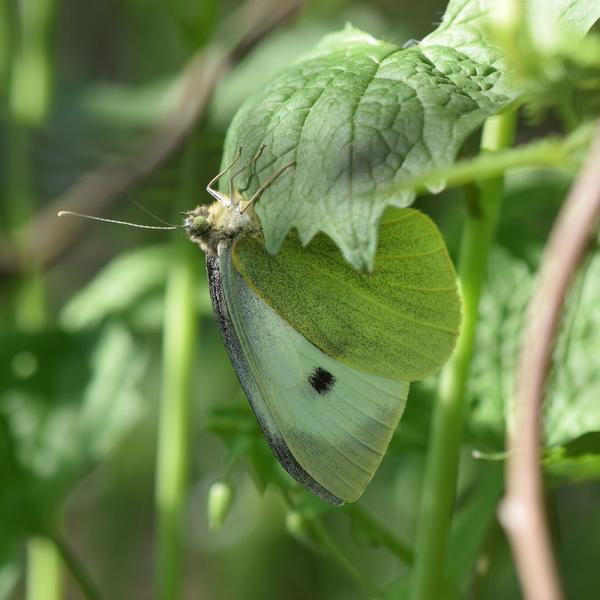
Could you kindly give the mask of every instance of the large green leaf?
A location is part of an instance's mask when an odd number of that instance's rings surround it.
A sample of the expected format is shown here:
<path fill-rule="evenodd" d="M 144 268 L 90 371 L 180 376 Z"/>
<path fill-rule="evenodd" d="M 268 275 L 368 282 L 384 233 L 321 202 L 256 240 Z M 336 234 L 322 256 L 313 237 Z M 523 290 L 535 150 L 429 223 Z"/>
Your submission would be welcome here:
<path fill-rule="evenodd" d="M 256 166 L 256 176 L 238 183 L 249 195 L 276 170 L 293 160 L 296 165 L 285 172 L 266 190 L 257 206 L 268 251 L 276 252 L 290 229 L 296 227 L 302 242 L 307 243 L 319 230 L 331 236 L 355 269 L 372 269 L 376 247 L 378 222 L 386 205 L 407 206 L 414 198 L 413 192 L 375 198 L 367 197 L 380 186 L 409 177 L 424 169 L 445 166 L 452 162 L 466 137 L 482 124 L 484 119 L 509 103 L 513 97 L 496 88 L 501 73 L 489 65 L 483 65 L 451 49 L 434 46 L 403 48 L 378 40 L 349 26 L 343 32 L 326 37 L 312 54 L 289 68 L 241 107 L 228 132 L 223 163 L 229 163 L 239 147 L 243 147 L 243 159 L 251 157 L 263 143 L 265 148 Z"/>
<path fill-rule="evenodd" d="M 420 379 L 435 371 L 446 361 L 454 346 L 458 333 L 461 311 L 454 270 L 441 235 L 431 220 L 421 213 L 412 209 L 392 210 L 382 223 L 378 249 L 373 272 L 369 274 L 357 272 L 346 263 L 333 242 L 325 236 L 318 236 L 304 249 L 296 236 L 288 238 L 279 253 L 273 257 L 266 251 L 261 241 L 248 237 L 237 241 L 234 259 L 237 267 L 257 293 L 298 331 L 323 351 L 350 366 L 369 372 L 401 380 Z"/>
<path fill-rule="evenodd" d="M 257 206 L 268 252 L 276 253 L 290 229 L 296 227 L 303 245 L 320 231 L 332 238 L 355 269 L 372 269 L 377 243 L 377 227 L 386 205 L 405 207 L 415 199 L 412 191 L 386 193 L 387 187 L 429 169 L 442 168 L 452 163 L 467 137 L 488 117 L 505 107 L 520 94 L 507 76 L 501 52 L 485 32 L 493 9 L 498 5 L 491 0 L 452 0 L 439 28 L 417 45 L 407 48 L 378 40 L 352 27 L 326 37 L 314 51 L 292 65 L 243 104 L 229 129 L 222 164 L 229 164 L 241 146 L 245 162 L 264 144 L 264 150 L 254 169 L 247 168 L 237 184 L 249 196 L 285 165 L 294 162 L 264 193 Z M 598 4 L 589 1 L 553 0 L 546 12 L 582 35 L 600 15 Z M 222 181 L 222 190 L 226 192 L 227 180 Z M 532 1 L 530 8 L 542 4 Z M 433 188 L 443 187 L 443 180 Z"/>

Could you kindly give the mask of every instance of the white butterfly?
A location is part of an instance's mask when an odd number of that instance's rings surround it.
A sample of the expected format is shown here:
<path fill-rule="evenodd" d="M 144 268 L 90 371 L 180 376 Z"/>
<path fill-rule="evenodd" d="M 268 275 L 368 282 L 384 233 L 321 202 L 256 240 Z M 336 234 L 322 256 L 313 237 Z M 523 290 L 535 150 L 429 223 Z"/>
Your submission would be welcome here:
<path fill-rule="evenodd" d="M 226 348 L 244 390 L 272 451 L 284 468 L 304 487 L 333 505 L 356 500 L 363 492 L 379 465 L 403 411 L 409 387 L 408 383 L 358 370 L 340 362 L 322 351 L 305 338 L 251 289 L 234 265 L 233 254 L 236 243 L 242 236 L 259 234 L 260 227 L 252 206 L 256 196 L 246 203 L 233 190 L 228 199 L 211 187 L 206 188 L 219 200 L 209 207 L 201 206 L 188 214 L 185 223 L 187 234 L 205 250 L 212 303 Z"/>

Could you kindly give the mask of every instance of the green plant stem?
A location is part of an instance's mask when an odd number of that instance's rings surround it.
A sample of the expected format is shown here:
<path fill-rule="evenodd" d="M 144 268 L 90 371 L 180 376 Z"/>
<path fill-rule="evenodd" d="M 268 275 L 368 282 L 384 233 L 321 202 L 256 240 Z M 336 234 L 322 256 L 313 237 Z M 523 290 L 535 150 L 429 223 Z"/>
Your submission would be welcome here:
<path fill-rule="evenodd" d="M 58 536 L 53 536 L 51 541 L 47 541 L 48 544 L 53 544 L 60 554 L 63 562 L 68 568 L 71 575 L 78 585 L 82 593 L 87 600 L 100 600 L 101 596 L 99 591 L 86 568 L 62 537 Z M 49 600 L 48 596 L 40 595 L 40 599 Z M 42 579 L 41 584 L 46 584 Z"/>
<path fill-rule="evenodd" d="M 18 31 L 2 41 L 3 78 L 7 83 L 7 94 L 8 116 L 6 154 L 7 158 L 3 175 L 5 197 L 9 200 L 5 204 L 7 212 L 3 217 L 21 251 L 26 255 L 27 249 L 22 230 L 35 212 L 35 206 L 31 185 L 35 175 L 31 159 L 30 140 L 32 127 L 41 125 L 49 113 L 53 82 L 52 53 L 50 41 L 56 10 L 56 0 L 37 0 L 33 2 L 23 2 L 13 6 L 3 2 L 1 15 L 14 25 L 18 25 Z M 40 326 L 45 319 L 45 304 L 43 278 L 36 264 L 31 264 L 19 284 L 14 303 L 15 319 L 20 326 L 27 328 Z"/>
<path fill-rule="evenodd" d="M 498 178 L 511 168 L 536 167 L 558 168 L 576 171 L 584 152 L 591 142 L 593 131 L 593 122 L 579 127 L 571 133 L 563 138 L 551 137 L 510 149 L 501 150 L 493 155 L 484 153 L 475 158 L 462 160 L 444 168 L 436 168 L 378 190 L 378 195 L 384 197 L 412 190 L 418 193 L 428 193 L 428 186 L 444 180 L 446 188 L 463 186 L 473 181 Z"/>
<path fill-rule="evenodd" d="M 340 566 L 358 585 L 366 597 L 371 598 L 382 598 L 383 595 L 374 582 L 348 559 L 331 536 L 319 516 L 315 514 L 309 516 L 303 515 L 302 517 L 304 521 L 310 529 L 319 548 L 324 554 L 328 553 Z M 281 488 L 282 497 L 289 511 L 295 511 L 295 504 L 289 491 L 285 488 Z"/>
<path fill-rule="evenodd" d="M 33 537 L 28 540 L 27 547 L 27 563 L 26 588 L 27 600 L 60 600 L 63 592 L 63 582 L 61 566 L 61 558 L 54 543 L 46 537 Z"/>
<path fill-rule="evenodd" d="M 497 178 L 484 181 L 478 187 L 478 202 L 469 212 L 463 232 L 458 271 L 463 299 L 463 323 L 454 354 L 441 373 L 433 419 L 423 487 L 417 534 L 415 571 L 412 577 L 411 600 L 435 600 L 440 597 L 444 575 L 452 508 L 455 496 L 464 416 L 465 392 L 472 359 L 480 296 L 485 277 L 488 256 L 495 229 L 503 194 L 503 179 Z M 483 130 L 481 146 L 483 152 L 493 152 L 512 145 L 517 114 L 509 112 L 487 120 Z"/>
<path fill-rule="evenodd" d="M 356 583 L 360 588 L 366 597 L 374 599 L 377 598 L 383 598 L 383 594 L 372 580 L 352 563 L 341 550 L 326 528 L 318 517 L 315 517 L 310 520 L 310 526 L 314 534 L 318 540 L 335 561 L 340 565 Z"/>
<path fill-rule="evenodd" d="M 27 251 L 22 229 L 35 213 L 35 203 L 31 183 L 36 175 L 32 161 L 30 138 L 32 127 L 43 123 L 49 111 L 53 74 L 49 39 L 53 26 L 55 11 L 55 0 L 42 0 L 15 5 L 3 2 L 1 17 L 7 21 L 2 25 L 1 57 L 2 83 L 5 89 L 8 120 L 6 131 L 4 172 L 2 177 L 6 212 L 1 219 L 22 253 Z M 46 538 L 32 536 L 27 543 L 26 593 L 28 600 L 60 600 L 63 592 L 62 563 L 60 553 L 53 542 Z M 27 271 L 17 283 L 13 298 L 12 311 L 16 323 L 22 328 L 31 329 L 41 327 L 47 321 L 43 276 L 35 264 L 30 264 Z M 4 37 L 5 29 L 18 24 L 18 31 Z M 19 13 L 16 19 L 15 10 Z"/>
<path fill-rule="evenodd" d="M 51 40 L 56 12 L 57 0 L 37 0 L 19 3 L 19 29 L 18 44 L 14 53 L 9 94 L 9 111 L 22 124 L 29 126 L 43 124 L 49 111 L 53 85 L 53 52 L 51 52 Z"/>
<path fill-rule="evenodd" d="M 190 425 L 190 404 L 198 327 L 196 308 L 198 277 L 202 264 L 197 248 L 179 235 L 173 242 L 173 259 L 167 284 L 164 323 L 163 356 L 163 379 L 159 426 L 156 490 L 157 518 L 157 599 L 162 600 L 176 600 L 181 597 L 183 573 L 183 541 L 185 502 L 188 474 Z M 196 144 L 193 137 L 189 143 L 184 161 L 181 199 L 183 204 L 192 205 L 189 199 L 193 189 L 197 171 L 195 162 Z"/>
<path fill-rule="evenodd" d="M 9 80 L 11 67 L 14 42 L 14 8 L 11 1 L 7 0 L 0 0 L 0 100 L 5 101 L 9 84 Z"/>
<path fill-rule="evenodd" d="M 4 182 L 6 197 L 11 200 L 5 203 L 6 210 L 5 221 L 18 248 L 25 256 L 27 251 L 27 241 L 22 234 L 23 226 L 31 220 L 35 211 L 35 203 L 30 184 L 34 177 L 30 153 L 30 135 L 26 127 L 11 121 L 7 127 L 7 134 L 10 150 L 7 154 L 6 170 Z M 28 269 L 17 283 L 14 296 L 12 300 L 14 320 L 21 328 L 32 329 L 42 326 L 46 320 L 46 303 L 43 276 L 36 264 L 28 264 Z"/>
<path fill-rule="evenodd" d="M 348 504 L 346 510 L 352 517 L 363 524 L 375 533 L 378 541 L 386 548 L 406 564 L 411 565 L 414 560 L 414 554 L 411 548 L 396 536 L 389 531 L 383 524 L 363 508 L 356 504 Z"/>

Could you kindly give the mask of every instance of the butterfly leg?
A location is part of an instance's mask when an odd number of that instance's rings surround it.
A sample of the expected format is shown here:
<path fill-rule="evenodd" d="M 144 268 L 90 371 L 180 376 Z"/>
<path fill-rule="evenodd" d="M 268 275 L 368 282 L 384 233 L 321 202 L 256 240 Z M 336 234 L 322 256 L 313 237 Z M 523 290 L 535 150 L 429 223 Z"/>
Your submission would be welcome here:
<path fill-rule="evenodd" d="M 246 169 L 250 166 L 254 166 L 260 157 L 262 153 L 266 146 L 265 144 L 262 144 L 257 151 L 253 157 L 239 168 L 230 178 L 229 183 L 229 195 L 233 203 L 237 205 L 235 192 L 234 187 L 234 179 Z"/>
<path fill-rule="evenodd" d="M 220 178 L 234 166 L 241 156 L 242 152 L 242 147 L 239 147 L 232 161 L 221 171 L 214 177 L 209 182 L 206 187 L 206 191 L 217 200 L 227 207 L 231 205 L 231 198 L 228 198 L 212 187 L 216 181 Z"/>
<path fill-rule="evenodd" d="M 285 171 L 296 164 L 296 161 L 291 161 L 283 166 L 270 176 L 259 188 L 248 201 L 242 210 L 242 212 L 245 212 L 247 208 L 257 202 L 260 198 L 266 189 Z"/>

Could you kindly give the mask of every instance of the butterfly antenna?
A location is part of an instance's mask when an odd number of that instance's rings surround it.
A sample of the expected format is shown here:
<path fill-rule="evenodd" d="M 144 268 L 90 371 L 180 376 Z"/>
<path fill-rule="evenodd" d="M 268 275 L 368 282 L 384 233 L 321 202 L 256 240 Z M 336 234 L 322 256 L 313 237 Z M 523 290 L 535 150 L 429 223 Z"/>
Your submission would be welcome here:
<path fill-rule="evenodd" d="M 82 218 L 97 221 L 123 225 L 142 229 L 163 230 L 174 230 L 180 228 L 180 227 L 172 225 L 166 226 L 155 226 L 139 224 L 125 221 L 110 219 L 89 215 L 67 210 L 67 211 L 58 211 L 58 217 L 69 216 Z"/>
<path fill-rule="evenodd" d="M 270 176 L 265 183 L 260 186 L 259 188 L 248 201 L 248 202 L 241 212 L 245 212 L 248 208 L 250 206 L 256 203 L 260 198 L 266 189 L 272 185 L 275 180 L 285 171 L 289 168 L 296 165 L 296 161 L 291 161 L 283 166 Z"/>
<path fill-rule="evenodd" d="M 229 200 L 223 196 L 220 192 L 213 188 L 214 183 L 219 179 L 234 166 L 241 156 L 242 152 L 242 147 L 240 146 L 237 151 L 232 161 L 221 171 L 214 177 L 210 180 L 206 187 L 206 191 L 217 200 L 223 204 L 227 206 Z"/>
<path fill-rule="evenodd" d="M 178 227 L 164 220 L 155 214 L 131 197 L 129 197 L 130 201 L 134 204 L 140 209 L 158 222 L 170 227 Z"/>

